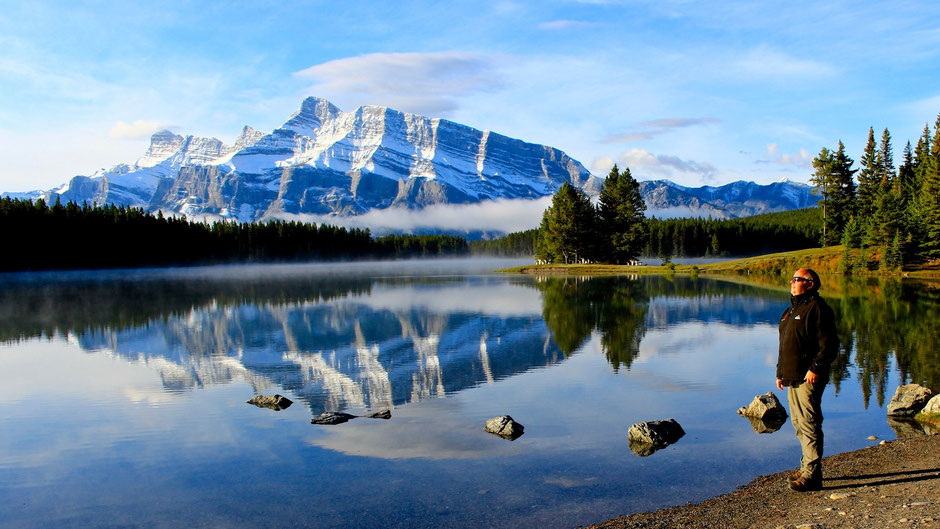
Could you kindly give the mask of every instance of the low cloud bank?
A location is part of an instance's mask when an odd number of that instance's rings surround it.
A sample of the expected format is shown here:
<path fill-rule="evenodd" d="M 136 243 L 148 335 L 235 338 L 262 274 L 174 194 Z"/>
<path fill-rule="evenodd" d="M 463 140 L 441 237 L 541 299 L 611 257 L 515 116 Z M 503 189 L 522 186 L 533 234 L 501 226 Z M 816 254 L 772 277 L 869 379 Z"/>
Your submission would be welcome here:
<path fill-rule="evenodd" d="M 478 231 L 511 233 L 536 228 L 541 221 L 544 210 L 551 204 L 552 196 L 548 196 L 533 200 L 513 199 L 487 201 L 471 204 L 443 204 L 430 206 L 422 209 L 405 209 L 391 208 L 372 211 L 356 216 L 312 215 L 282 215 L 278 217 L 286 220 L 294 220 L 343 226 L 349 228 L 368 228 L 375 234 L 439 231 L 473 232 Z"/>

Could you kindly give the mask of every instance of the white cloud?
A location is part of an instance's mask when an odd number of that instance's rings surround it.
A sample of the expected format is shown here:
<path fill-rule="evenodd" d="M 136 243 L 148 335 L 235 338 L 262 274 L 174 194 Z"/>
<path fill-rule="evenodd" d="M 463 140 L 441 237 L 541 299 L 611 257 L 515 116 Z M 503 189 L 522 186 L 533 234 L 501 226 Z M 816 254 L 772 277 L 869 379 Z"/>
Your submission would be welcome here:
<path fill-rule="evenodd" d="M 798 153 L 791 154 L 781 152 L 777 143 L 768 143 L 766 147 L 764 158 L 756 162 L 764 164 L 773 163 L 781 165 L 792 165 L 800 167 L 811 167 L 812 162 L 812 158 L 805 148 L 801 148 Z"/>
<path fill-rule="evenodd" d="M 834 68 L 828 64 L 823 62 L 793 57 L 765 46 L 761 46 L 751 50 L 737 61 L 737 69 L 742 72 L 759 78 L 812 78 L 827 77 L 836 73 Z"/>
<path fill-rule="evenodd" d="M 716 118 L 709 117 L 705 118 L 667 118 L 648 121 L 638 124 L 629 132 L 609 136 L 602 141 L 602 143 L 625 143 L 639 141 L 648 140 L 660 135 L 666 134 L 678 129 L 701 125 L 713 124 L 721 122 Z"/>
<path fill-rule="evenodd" d="M 368 228 L 374 233 L 378 234 L 391 232 L 413 232 L 425 229 L 436 229 L 462 231 L 488 231 L 511 232 L 522 231 L 538 227 L 544 211 L 551 203 L 551 196 L 533 200 L 502 200 L 488 201 L 472 204 L 448 204 L 434 205 L 418 210 L 392 208 L 370 211 L 362 215 L 350 217 L 339 217 L 327 215 L 284 215 L 282 218 L 344 226 L 348 228 Z"/>
<path fill-rule="evenodd" d="M 574 20 L 555 20 L 553 21 L 543 22 L 538 25 L 538 29 L 560 31 L 576 29 L 583 29 L 593 27 L 596 25 L 589 22 Z"/>
<path fill-rule="evenodd" d="M 131 123 L 126 123 L 123 121 L 116 122 L 109 132 L 109 137 L 117 139 L 148 139 L 153 133 L 169 127 L 162 122 L 152 121 L 136 120 Z"/>
<path fill-rule="evenodd" d="M 492 58 L 484 55 L 462 52 L 437 52 L 433 53 L 376 53 L 330 61 L 295 72 L 294 76 L 315 81 L 307 92 L 342 103 L 361 104 L 381 104 L 405 111 L 432 116 L 448 115 L 459 107 L 459 99 L 470 94 L 496 90 L 502 85 L 498 71 Z"/>
<path fill-rule="evenodd" d="M 622 167 L 629 167 L 634 177 L 640 179 L 655 177 L 673 178 L 676 173 L 697 175 L 702 183 L 711 183 L 715 178 L 717 169 L 709 163 L 683 159 L 673 155 L 656 155 L 646 150 L 634 148 L 621 154 L 618 158 L 618 164 Z"/>

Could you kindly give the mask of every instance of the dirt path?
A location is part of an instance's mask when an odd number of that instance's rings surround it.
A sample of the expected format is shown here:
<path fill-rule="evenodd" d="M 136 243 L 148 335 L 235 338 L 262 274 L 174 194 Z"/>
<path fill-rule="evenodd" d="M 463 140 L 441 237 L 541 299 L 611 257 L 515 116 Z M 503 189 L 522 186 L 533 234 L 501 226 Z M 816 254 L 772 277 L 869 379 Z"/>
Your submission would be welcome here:
<path fill-rule="evenodd" d="M 635 514 L 592 526 L 599 529 L 736 528 L 801 528 L 805 529 L 844 528 L 872 529 L 895 528 L 940 528 L 940 434 L 896 440 L 855 451 L 824 458 L 825 478 L 822 491 L 806 493 L 793 492 L 786 488 L 786 475 L 791 471 L 760 477 L 730 493 L 696 504 L 684 505 L 652 512 Z"/>

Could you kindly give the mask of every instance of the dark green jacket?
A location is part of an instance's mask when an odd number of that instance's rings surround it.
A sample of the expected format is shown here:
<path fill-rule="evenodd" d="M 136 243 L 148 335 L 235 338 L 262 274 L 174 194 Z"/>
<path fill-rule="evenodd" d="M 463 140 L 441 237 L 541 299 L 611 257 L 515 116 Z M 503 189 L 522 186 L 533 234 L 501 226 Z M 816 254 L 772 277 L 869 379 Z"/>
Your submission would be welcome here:
<path fill-rule="evenodd" d="M 797 385 L 803 381 L 807 370 L 811 370 L 823 379 L 827 380 L 831 364 L 837 356 L 839 345 L 839 339 L 836 331 L 833 311 L 823 299 L 814 291 L 791 297 L 791 306 L 784 311 L 779 324 L 779 347 L 776 374 L 777 378 L 782 380 L 784 385 Z"/>

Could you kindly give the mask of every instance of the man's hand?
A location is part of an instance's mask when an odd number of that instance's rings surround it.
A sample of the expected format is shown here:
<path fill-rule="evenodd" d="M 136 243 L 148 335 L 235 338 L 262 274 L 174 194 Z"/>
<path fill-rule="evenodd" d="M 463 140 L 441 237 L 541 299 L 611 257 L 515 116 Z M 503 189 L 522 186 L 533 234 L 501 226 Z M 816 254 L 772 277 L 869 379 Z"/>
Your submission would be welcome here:
<path fill-rule="evenodd" d="M 818 375 L 813 372 L 810 370 L 808 370 L 804 378 L 806 382 L 811 384 L 815 384 L 819 379 Z"/>
<path fill-rule="evenodd" d="M 782 379 L 777 379 L 776 381 L 776 385 L 779 390 L 783 390 L 784 388 Z"/>

